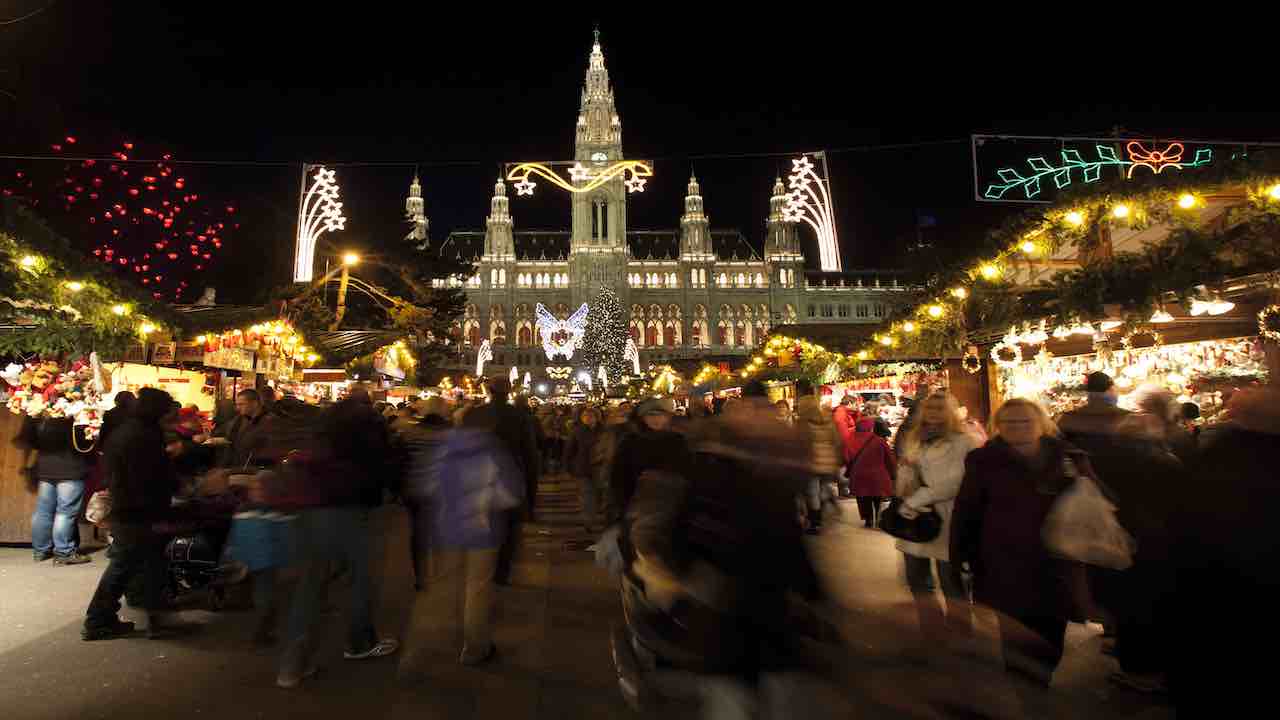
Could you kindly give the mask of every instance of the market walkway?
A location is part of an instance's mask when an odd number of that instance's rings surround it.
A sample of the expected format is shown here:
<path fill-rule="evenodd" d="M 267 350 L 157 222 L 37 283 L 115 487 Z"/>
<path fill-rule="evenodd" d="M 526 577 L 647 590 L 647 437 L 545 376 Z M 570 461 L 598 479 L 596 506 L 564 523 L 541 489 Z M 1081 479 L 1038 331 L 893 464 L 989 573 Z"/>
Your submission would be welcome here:
<path fill-rule="evenodd" d="M 355 663 L 340 660 L 341 619 L 332 617 L 322 644 L 324 672 L 304 689 L 283 692 L 274 686 L 276 654 L 250 649 L 251 614 L 233 609 L 217 614 L 192 609 L 186 616 L 205 625 L 197 636 L 175 641 L 122 640 L 84 644 L 78 637 L 83 608 L 104 566 L 100 552 L 88 566 L 33 565 L 28 549 L 0 549 L 0 715 L 9 720 L 160 717 L 213 718 L 325 717 L 342 718 L 491 718 L 503 720 L 633 717 L 620 700 L 609 650 L 608 629 L 619 613 L 614 584 L 592 565 L 578 531 L 566 525 L 572 502 L 548 510 L 555 525 L 528 525 L 512 588 L 502 590 L 495 639 L 501 652 L 496 662 L 476 670 L 456 665 L 456 630 L 447 618 L 449 602 L 430 592 L 414 594 L 408 573 L 404 517 L 397 507 L 376 513 L 380 543 L 378 623 L 381 633 L 405 638 L 404 651 L 394 658 Z M 983 649 L 988 659 L 926 664 L 907 661 L 901 652 L 913 634 L 914 614 L 898 576 L 897 559 L 889 537 L 839 522 L 813 543 L 816 555 L 833 588 L 841 630 L 849 640 L 849 653 L 832 659 L 840 676 L 841 717 L 1023 717 L 1018 697 L 994 663 L 994 644 Z M 1111 688 L 1104 679 L 1115 663 L 1098 654 L 1099 638 L 1074 625 L 1067 658 L 1051 696 L 1064 717 L 1113 718 L 1170 718 L 1172 712 L 1144 697 Z M 673 720 L 691 713 L 678 705 L 653 715 Z M 547 484 L 543 493 L 568 496 L 566 485 Z"/>

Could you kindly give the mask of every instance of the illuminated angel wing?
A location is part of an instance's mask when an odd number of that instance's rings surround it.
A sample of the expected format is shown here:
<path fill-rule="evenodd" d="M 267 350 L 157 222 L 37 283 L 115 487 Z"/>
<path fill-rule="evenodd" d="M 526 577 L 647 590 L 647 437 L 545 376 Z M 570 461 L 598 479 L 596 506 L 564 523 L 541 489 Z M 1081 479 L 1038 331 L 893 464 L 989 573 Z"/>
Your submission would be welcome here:
<path fill-rule="evenodd" d="M 589 310 L 587 303 L 583 303 L 578 310 L 574 312 L 572 316 L 567 320 L 569 326 L 576 328 L 585 327 Z"/>
<path fill-rule="evenodd" d="M 535 315 L 537 319 L 536 324 L 540 327 L 544 326 L 550 329 L 554 329 L 560 322 L 547 310 L 543 304 L 537 303 L 535 309 Z"/>

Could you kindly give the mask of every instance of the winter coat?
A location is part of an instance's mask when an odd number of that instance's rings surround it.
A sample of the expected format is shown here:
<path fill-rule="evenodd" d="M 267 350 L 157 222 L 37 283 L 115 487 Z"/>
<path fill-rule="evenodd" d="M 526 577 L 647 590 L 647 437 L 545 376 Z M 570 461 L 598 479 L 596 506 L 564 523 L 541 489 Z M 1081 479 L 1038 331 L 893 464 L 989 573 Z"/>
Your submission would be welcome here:
<path fill-rule="evenodd" d="M 394 480 L 388 475 L 392 458 L 391 445 L 386 425 L 371 405 L 348 399 L 339 402 L 328 409 L 320 420 L 312 470 L 316 496 L 314 504 L 328 506 L 364 505 L 370 507 L 381 504 L 383 491 Z"/>
<path fill-rule="evenodd" d="M 116 524 L 148 525 L 162 520 L 169 515 L 173 495 L 177 492 L 177 477 L 164 446 L 164 431 L 158 423 L 147 423 L 137 418 L 130 418 L 115 430 L 104 452 L 104 461 L 112 500 L 111 521 Z"/>
<path fill-rule="evenodd" d="M 891 497 L 894 493 L 894 482 L 897 472 L 897 459 L 886 440 L 875 432 L 875 422 L 868 418 L 864 418 L 857 423 L 857 431 L 854 435 L 850 449 L 855 459 L 850 461 L 848 475 L 851 479 L 850 488 L 856 497 Z"/>
<path fill-rule="evenodd" d="M 816 396 L 807 396 L 796 400 L 796 427 L 808 433 L 813 455 L 813 466 L 812 475 L 824 478 L 829 478 L 837 474 L 843 465 L 844 451 L 844 442 L 830 415 L 822 410 Z"/>
<path fill-rule="evenodd" d="M 469 550 L 499 548 L 506 541 L 509 524 L 503 516 L 523 504 L 525 490 L 521 471 L 501 438 L 488 430 L 460 428 L 443 433 L 430 457 L 417 456 L 410 485 L 419 489 L 416 493 L 429 507 L 432 543 L 441 547 Z"/>
<path fill-rule="evenodd" d="M 536 490 L 536 482 L 540 471 L 538 450 L 534 423 L 527 413 L 507 403 L 496 400 L 485 405 L 474 408 L 464 415 L 462 426 L 466 428 L 487 430 L 494 433 L 510 453 L 524 480 L 526 487 Z"/>
<path fill-rule="evenodd" d="M 1041 441 L 1048 457 L 1043 470 L 1037 470 L 999 437 L 969 454 L 965 462 L 963 483 L 951 516 L 950 557 L 953 563 L 968 562 L 975 575 L 976 600 L 1014 617 L 1043 616 L 1080 620 L 1080 599 L 1086 596 L 1082 565 L 1050 556 L 1042 543 L 1042 525 L 1060 494 L 1076 481 L 1064 474 L 1064 458 L 1070 458 L 1077 474 L 1096 479 L 1085 453 L 1061 440 L 1046 437 Z"/>
<path fill-rule="evenodd" d="M 604 434 L 603 428 L 598 425 L 594 427 L 578 424 L 568 438 L 565 453 L 566 466 L 572 476 L 580 478 L 593 478 L 595 474 L 595 446 L 601 439 Z"/>
<path fill-rule="evenodd" d="M 899 464 L 896 494 L 915 508 L 931 507 L 943 520 L 940 535 L 930 543 L 913 543 L 902 540 L 896 542 L 897 549 L 909 555 L 945 561 L 949 560 L 949 544 L 952 508 L 964 477 L 966 455 L 977 446 L 977 440 L 967 433 L 960 432 L 916 447 L 904 448 L 903 458 L 914 462 L 904 462 Z"/>
<path fill-rule="evenodd" d="M 846 463 L 851 459 L 848 450 L 849 445 L 856 430 L 857 412 L 846 406 L 838 406 L 833 410 L 832 415 L 834 425 L 842 439 L 844 447 L 844 459 Z"/>
<path fill-rule="evenodd" d="M 633 431 L 623 435 L 618 447 L 610 476 L 608 519 L 610 523 L 620 520 L 635 492 L 640 475 L 647 470 L 659 470 L 682 476 L 689 472 L 689 450 L 684 436 L 672 431 L 653 431 L 641 423 Z"/>

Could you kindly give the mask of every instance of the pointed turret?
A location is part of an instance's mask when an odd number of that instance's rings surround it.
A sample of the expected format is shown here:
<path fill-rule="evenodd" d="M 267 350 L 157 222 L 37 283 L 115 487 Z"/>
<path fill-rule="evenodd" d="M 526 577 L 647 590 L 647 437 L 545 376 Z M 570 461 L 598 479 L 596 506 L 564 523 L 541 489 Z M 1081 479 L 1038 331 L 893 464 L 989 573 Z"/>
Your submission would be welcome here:
<path fill-rule="evenodd" d="M 425 215 L 425 204 L 422 196 L 421 185 L 416 171 L 410 186 L 405 205 L 407 221 L 413 225 L 411 232 L 406 236 L 406 240 L 414 241 L 425 244 L 427 240 L 428 221 Z"/>
<path fill-rule="evenodd" d="M 496 182 L 491 200 L 491 212 L 486 220 L 485 255 L 514 256 L 513 226 L 514 222 L 509 212 L 509 200 L 506 195 L 505 183 L 500 176 Z"/>
<path fill-rule="evenodd" d="M 591 152 L 603 152 L 609 156 L 609 160 L 617 160 L 621 155 L 621 124 L 616 111 L 613 92 L 611 88 L 597 29 L 589 59 L 577 123 L 577 144 L 581 161 L 590 160 Z"/>
<path fill-rule="evenodd" d="M 691 173 L 685 200 L 685 211 L 681 219 L 681 233 L 680 252 L 682 256 L 693 255 L 705 255 L 711 252 L 709 245 L 709 220 L 704 212 L 703 199 L 700 193 L 700 187 L 695 176 Z"/>
<path fill-rule="evenodd" d="M 795 223 L 788 220 L 786 212 L 789 198 L 786 188 L 779 176 L 773 187 L 770 202 L 770 211 L 766 223 L 767 229 L 766 256 L 779 255 L 794 255 L 799 253 L 799 246 Z"/>

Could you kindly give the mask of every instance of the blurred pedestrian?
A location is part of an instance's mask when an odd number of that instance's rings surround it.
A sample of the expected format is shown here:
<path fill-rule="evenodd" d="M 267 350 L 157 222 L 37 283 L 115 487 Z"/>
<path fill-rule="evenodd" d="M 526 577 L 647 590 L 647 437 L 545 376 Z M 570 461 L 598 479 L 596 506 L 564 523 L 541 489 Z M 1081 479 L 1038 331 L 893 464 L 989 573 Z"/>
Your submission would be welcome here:
<path fill-rule="evenodd" d="M 993 415 L 993 439 L 967 457 L 963 483 L 952 514 L 951 562 L 968 564 L 974 575 L 975 599 L 997 611 L 1005 668 L 1047 688 L 1062 656 L 1067 621 L 1081 618 L 1076 604 L 1084 589 L 1078 586 L 1083 577 L 1075 563 L 1050 556 L 1041 539 L 1045 520 L 1060 495 L 1078 481 L 1098 483 L 1086 453 L 1058 438 L 1056 428 L 1043 408 L 1033 401 L 1017 398 L 1005 402 Z"/>
<path fill-rule="evenodd" d="M 894 494 L 894 488 L 897 471 L 897 460 L 887 441 L 875 431 L 875 422 L 870 418 L 862 418 L 857 423 L 851 450 L 853 457 L 849 464 L 850 486 L 853 494 L 857 499 L 858 510 L 865 527 L 872 529 L 877 527 L 882 503 Z"/>
<path fill-rule="evenodd" d="M 599 441 L 604 430 L 598 409 L 590 407 L 583 407 L 578 422 L 569 436 L 565 454 L 567 467 L 570 473 L 580 485 L 583 510 L 582 521 L 585 530 L 589 533 L 596 532 L 602 494 L 596 485 L 597 475 L 595 446 Z"/>
<path fill-rule="evenodd" d="M 973 633 L 969 601 L 960 569 L 950 561 L 950 536 L 952 508 L 965 473 L 965 457 L 978 443 L 962 429 L 954 397 L 938 391 L 921 402 L 918 422 L 911 426 L 902 440 L 897 479 L 896 494 L 904 500 L 899 510 L 904 518 L 913 518 L 917 513 L 931 510 L 940 516 L 942 523 L 941 531 L 937 538 L 927 543 L 914 543 L 899 539 L 895 545 L 903 554 L 907 581 L 914 598 L 926 647 L 935 647 L 949 638 L 964 641 Z M 945 616 L 934 594 L 934 568 L 946 602 Z"/>

